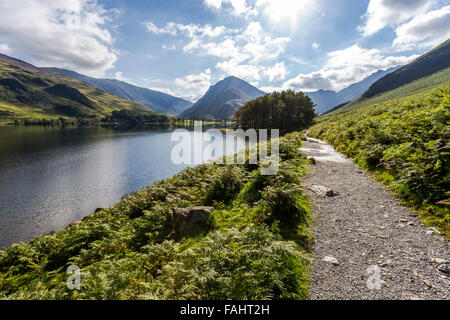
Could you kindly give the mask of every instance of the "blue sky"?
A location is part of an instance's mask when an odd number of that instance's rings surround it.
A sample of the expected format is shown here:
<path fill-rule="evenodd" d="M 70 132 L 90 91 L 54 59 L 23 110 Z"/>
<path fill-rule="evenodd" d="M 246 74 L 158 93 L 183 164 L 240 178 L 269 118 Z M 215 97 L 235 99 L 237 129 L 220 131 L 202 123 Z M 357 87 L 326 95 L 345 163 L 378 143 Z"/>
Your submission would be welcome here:
<path fill-rule="evenodd" d="M 24 59 L 37 65 L 68 68 L 91 76 L 114 78 L 165 92 L 194 101 L 206 92 L 209 86 L 227 76 L 237 76 L 266 91 L 286 89 L 309 91 L 320 89 L 339 90 L 366 77 L 376 71 L 407 63 L 434 46 L 450 37 L 450 0 L 177 0 L 158 1 L 154 0 L 43 0 L 0 0 L 0 52 Z"/>

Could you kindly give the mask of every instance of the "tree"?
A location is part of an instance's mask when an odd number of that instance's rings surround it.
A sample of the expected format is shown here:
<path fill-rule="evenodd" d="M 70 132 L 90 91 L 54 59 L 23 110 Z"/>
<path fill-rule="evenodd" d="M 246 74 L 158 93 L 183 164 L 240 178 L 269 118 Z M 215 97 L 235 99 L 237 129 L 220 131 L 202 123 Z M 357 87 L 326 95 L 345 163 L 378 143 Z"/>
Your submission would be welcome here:
<path fill-rule="evenodd" d="M 304 129 L 311 125 L 316 114 L 314 110 L 315 106 L 311 99 L 302 92 L 295 92 L 289 89 L 288 91 L 276 92 L 269 94 L 248 102 L 235 113 L 234 117 L 241 127 L 250 128 L 256 128 L 279 129 L 285 131 L 291 131 Z"/>

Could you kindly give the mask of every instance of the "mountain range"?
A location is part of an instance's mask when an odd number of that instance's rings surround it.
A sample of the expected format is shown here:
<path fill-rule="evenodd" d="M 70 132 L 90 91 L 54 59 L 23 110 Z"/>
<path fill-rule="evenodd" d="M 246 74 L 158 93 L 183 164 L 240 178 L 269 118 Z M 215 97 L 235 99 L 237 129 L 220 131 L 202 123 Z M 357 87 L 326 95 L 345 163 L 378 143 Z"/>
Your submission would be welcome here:
<path fill-rule="evenodd" d="M 382 103 L 389 100 L 396 99 L 416 94 L 439 87 L 450 85 L 450 39 L 433 49 L 407 65 L 398 69 L 375 82 L 360 98 L 356 99 L 349 103 L 344 104 L 331 110 L 333 112 L 345 112 L 359 107 Z"/>
<path fill-rule="evenodd" d="M 109 115 L 115 110 L 129 110 L 140 113 L 153 114 L 157 113 L 192 119 L 232 119 L 235 112 L 247 102 L 264 95 L 265 93 L 242 79 L 231 76 L 211 86 L 204 96 L 194 104 L 188 101 L 160 92 L 140 87 L 121 81 L 110 79 L 96 79 L 69 70 L 53 68 L 40 68 L 20 60 L 0 54 L 0 117 L 21 118 L 67 117 L 93 119 L 99 119 Z M 396 91 L 414 92 L 422 88 L 433 87 L 448 80 L 450 72 L 450 39 L 406 66 L 377 71 L 365 79 L 338 92 L 327 90 L 321 90 L 306 93 L 316 105 L 316 113 L 321 114 L 350 107 L 355 104 L 360 104 L 369 99 L 370 101 L 381 94 L 396 95 Z"/>
<path fill-rule="evenodd" d="M 413 81 L 433 74 L 450 66 L 450 39 L 449 39 L 437 47 L 418 58 L 411 63 L 397 70 L 375 82 L 363 95 L 363 98 L 370 98 L 387 91 L 393 90 Z"/>
<path fill-rule="evenodd" d="M 17 119 L 54 119 L 60 117 L 65 117 L 83 119 L 94 119 L 98 120 L 109 115 L 114 111 L 127 110 L 144 115 L 155 115 L 156 113 L 148 108 L 93 87 L 86 83 L 63 75 L 50 72 L 20 60 L 0 54 L 0 116 Z"/>
<path fill-rule="evenodd" d="M 181 117 L 187 118 L 210 119 L 232 119 L 235 112 L 247 102 L 264 95 L 265 93 L 243 80 L 233 76 L 225 79 L 210 87 L 204 96 L 190 108 L 182 113 Z"/>
<path fill-rule="evenodd" d="M 140 87 L 121 81 L 113 79 L 98 79 L 86 76 L 70 70 L 55 68 L 43 68 L 44 70 L 65 75 L 72 78 L 82 81 L 91 85 L 94 87 L 110 93 L 122 98 L 135 102 L 141 105 L 145 106 L 158 113 L 171 116 L 177 116 L 192 106 L 192 102 L 163 93 L 145 88 Z"/>
<path fill-rule="evenodd" d="M 351 85 L 348 87 L 338 92 L 330 90 L 320 90 L 313 92 L 306 92 L 305 94 L 311 98 L 316 105 L 316 113 L 321 114 L 325 113 L 337 106 L 344 103 L 352 101 L 357 98 L 361 97 L 368 88 L 374 83 L 378 80 L 396 70 L 399 67 L 394 67 L 384 71 L 380 70 L 359 82 Z"/>

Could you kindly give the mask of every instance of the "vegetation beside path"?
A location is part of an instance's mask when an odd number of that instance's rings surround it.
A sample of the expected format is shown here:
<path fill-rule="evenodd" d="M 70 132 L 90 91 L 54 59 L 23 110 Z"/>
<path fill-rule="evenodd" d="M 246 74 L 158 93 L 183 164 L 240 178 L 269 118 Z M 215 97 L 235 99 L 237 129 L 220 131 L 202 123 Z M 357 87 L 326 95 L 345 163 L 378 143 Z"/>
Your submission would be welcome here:
<path fill-rule="evenodd" d="M 367 169 L 399 196 L 407 204 L 417 209 L 426 223 L 436 227 L 449 238 L 450 232 L 450 190 L 450 86 L 445 86 L 425 92 L 380 103 L 362 107 L 339 113 L 335 113 L 319 118 L 317 124 L 310 129 L 309 135 L 327 142 L 334 146 L 338 151 L 353 159 L 361 167 Z"/>
<path fill-rule="evenodd" d="M 80 223 L 70 226 L 66 230 L 42 236 L 28 243 L 16 244 L 0 253 L 0 299 L 306 299 L 309 282 L 311 234 L 308 229 L 310 218 L 309 203 L 300 186 L 307 161 L 299 149 L 302 143 L 302 133 L 291 133 L 280 139 L 281 167 L 275 176 L 261 176 L 259 165 L 230 166 L 214 164 L 207 164 L 185 170 L 173 177 L 129 195 L 113 207 L 93 213 Z M 200 205 L 214 206 L 215 210 L 208 221 L 207 226 L 177 241 L 165 232 L 166 213 L 172 208 L 185 208 Z M 81 290 L 69 290 L 66 284 L 68 276 L 65 271 L 73 264 L 81 268 Z"/>

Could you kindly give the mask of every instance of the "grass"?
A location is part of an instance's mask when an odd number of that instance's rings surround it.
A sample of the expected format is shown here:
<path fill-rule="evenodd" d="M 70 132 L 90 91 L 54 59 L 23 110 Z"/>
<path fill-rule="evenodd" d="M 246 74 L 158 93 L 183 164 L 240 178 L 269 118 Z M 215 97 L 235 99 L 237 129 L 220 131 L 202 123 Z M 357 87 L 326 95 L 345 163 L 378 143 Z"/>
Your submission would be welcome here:
<path fill-rule="evenodd" d="M 430 90 L 434 88 L 450 84 L 450 68 L 448 68 L 436 73 L 418 80 L 412 82 L 399 88 L 381 94 L 369 99 L 358 99 L 336 110 L 333 114 L 337 114 L 361 107 L 377 104 L 391 100 L 409 96 Z"/>
<path fill-rule="evenodd" d="M 281 166 L 275 176 L 262 176 L 258 165 L 231 166 L 215 164 L 208 164 L 186 169 L 173 177 L 126 196 L 116 206 L 91 214 L 81 223 L 69 227 L 65 230 L 42 236 L 28 243 L 16 244 L 0 253 L 0 299 L 245 299 L 306 299 L 309 281 L 311 237 L 309 226 L 311 219 L 308 199 L 300 186 L 307 161 L 299 151 L 302 141 L 302 133 L 293 133 L 280 138 Z M 212 205 L 216 208 L 206 227 L 175 242 L 164 231 L 166 214 L 170 208 L 182 208 L 198 205 Z M 67 288 L 67 268 L 70 264 L 81 267 L 81 289 L 72 291 Z"/>
<path fill-rule="evenodd" d="M 437 227 L 448 239 L 450 235 L 450 208 L 440 202 L 450 198 L 450 150 L 449 146 L 450 136 L 450 86 L 444 86 L 413 95 L 335 113 L 321 117 L 309 132 L 310 136 L 327 141 L 340 152 L 351 158 L 360 166 L 366 169 L 382 182 L 408 205 L 416 209 L 426 224 Z M 407 87 L 403 92 L 409 92 Z"/>
<path fill-rule="evenodd" d="M 9 120 L 36 122 L 43 120 L 53 120 L 61 118 L 71 121 L 79 119 L 97 121 L 111 115 L 113 111 L 127 110 L 147 115 L 156 115 L 153 111 L 136 103 L 118 97 L 93 87 L 83 82 L 59 74 L 29 69 L 0 61 L 0 115 L 7 112 Z M 62 88 L 51 90 L 59 86 L 66 86 L 67 90 L 72 90 L 72 94 L 57 95 L 54 91 Z M 83 100 L 88 102 L 83 104 Z"/>

